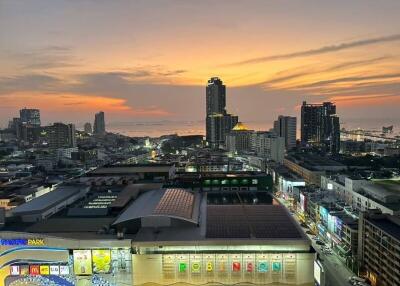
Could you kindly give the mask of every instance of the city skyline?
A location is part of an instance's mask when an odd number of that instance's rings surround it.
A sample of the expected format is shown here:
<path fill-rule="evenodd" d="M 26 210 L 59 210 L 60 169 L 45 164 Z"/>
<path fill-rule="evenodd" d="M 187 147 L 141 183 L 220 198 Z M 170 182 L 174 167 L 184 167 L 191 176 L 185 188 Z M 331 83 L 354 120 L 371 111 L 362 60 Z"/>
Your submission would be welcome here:
<path fill-rule="evenodd" d="M 8 39 L 0 44 L 0 94 L 1 100 L 0 125 L 5 128 L 9 118 L 15 117 L 21 107 L 41 109 L 44 124 L 59 121 L 91 122 L 93 114 L 101 110 L 107 113 L 108 122 L 163 121 L 204 121 L 204 90 L 208 77 L 219 76 L 227 86 L 228 110 L 237 115 L 245 122 L 254 121 L 271 122 L 281 114 L 299 117 L 299 109 L 302 101 L 313 102 L 332 101 L 339 107 L 341 119 L 345 121 L 360 118 L 386 119 L 396 125 L 400 120 L 397 110 L 399 102 L 399 23 L 397 12 L 400 4 L 395 1 L 386 1 L 378 4 L 372 1 L 361 1 L 326 3 L 312 1 L 295 3 L 256 1 L 251 2 L 233 1 L 228 5 L 223 1 L 215 3 L 206 1 L 194 4 L 186 1 L 171 1 L 167 4 L 156 1 L 143 1 L 110 3 L 105 1 L 90 6 L 90 1 L 76 2 L 62 2 L 40 1 L 30 2 L 0 1 L 0 37 Z M 221 10 L 226 11 L 223 17 L 215 17 Z"/>

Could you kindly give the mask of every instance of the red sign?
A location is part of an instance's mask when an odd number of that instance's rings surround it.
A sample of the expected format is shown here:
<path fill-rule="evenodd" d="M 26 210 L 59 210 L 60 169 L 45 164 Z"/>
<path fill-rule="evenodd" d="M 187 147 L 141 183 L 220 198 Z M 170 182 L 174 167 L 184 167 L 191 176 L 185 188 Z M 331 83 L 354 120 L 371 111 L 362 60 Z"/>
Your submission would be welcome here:
<path fill-rule="evenodd" d="M 235 272 L 239 272 L 241 269 L 241 267 L 240 262 L 233 262 L 232 266 L 232 270 Z"/>
<path fill-rule="evenodd" d="M 29 267 L 29 271 L 30 275 L 39 275 L 40 273 L 40 266 L 38 265 L 30 265 Z"/>
<path fill-rule="evenodd" d="M 253 263 L 252 262 L 248 262 L 247 265 L 246 269 L 248 273 L 249 272 L 253 272 Z"/>

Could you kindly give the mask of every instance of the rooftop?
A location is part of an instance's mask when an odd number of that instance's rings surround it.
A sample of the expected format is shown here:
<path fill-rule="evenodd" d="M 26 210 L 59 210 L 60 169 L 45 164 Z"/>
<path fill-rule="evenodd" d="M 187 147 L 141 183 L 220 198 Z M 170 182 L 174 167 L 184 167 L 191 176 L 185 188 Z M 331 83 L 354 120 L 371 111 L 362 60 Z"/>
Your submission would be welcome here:
<path fill-rule="evenodd" d="M 289 215 L 283 206 L 279 205 L 209 205 L 207 208 L 207 218 L 206 237 L 222 239 L 231 238 L 243 238 L 266 239 L 301 239 L 303 237 L 297 225 Z"/>
<path fill-rule="evenodd" d="M 114 175 L 130 175 L 138 173 L 168 173 L 174 165 L 168 164 L 135 164 L 133 165 L 115 165 L 102 167 L 94 170 L 87 175 L 99 175 L 103 174 Z"/>
<path fill-rule="evenodd" d="M 61 186 L 55 190 L 45 194 L 13 209 L 13 215 L 20 215 L 28 213 L 35 213 L 42 212 L 77 194 L 81 192 L 82 188 L 81 186 Z"/>
<path fill-rule="evenodd" d="M 198 201 L 200 196 L 197 192 L 196 194 L 184 189 L 161 189 L 159 190 L 154 190 L 146 192 L 137 198 L 118 218 L 114 223 L 114 225 L 147 217 L 168 217 L 190 222 L 197 224 L 198 222 L 197 212 L 195 210 L 195 205 L 198 205 Z"/>
<path fill-rule="evenodd" d="M 386 216 L 382 218 L 368 218 L 368 221 L 388 234 L 400 241 L 400 221 L 394 221 L 393 219 L 389 219 L 388 216 Z"/>
<path fill-rule="evenodd" d="M 237 131 L 245 131 L 249 130 L 242 122 L 238 122 L 234 127 L 232 130 Z"/>

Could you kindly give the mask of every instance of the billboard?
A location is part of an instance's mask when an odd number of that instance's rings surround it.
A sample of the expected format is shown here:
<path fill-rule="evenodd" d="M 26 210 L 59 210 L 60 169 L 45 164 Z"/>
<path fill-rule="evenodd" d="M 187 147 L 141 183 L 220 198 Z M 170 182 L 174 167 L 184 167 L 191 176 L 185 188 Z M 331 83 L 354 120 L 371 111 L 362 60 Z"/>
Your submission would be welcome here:
<path fill-rule="evenodd" d="M 73 257 L 74 271 L 75 275 L 90 275 L 93 273 L 92 268 L 92 258 L 91 251 L 89 250 L 74 250 L 73 253 Z"/>
<path fill-rule="evenodd" d="M 105 273 L 110 273 L 111 269 L 111 252 L 110 250 L 102 249 L 96 249 L 92 251 L 93 272 L 98 274 Z"/>
<path fill-rule="evenodd" d="M 307 200 L 304 194 L 302 193 L 300 193 L 300 207 L 302 212 L 306 212 L 307 206 Z"/>
<path fill-rule="evenodd" d="M 318 286 L 321 285 L 321 277 L 322 269 L 318 261 L 314 261 L 314 279 Z"/>

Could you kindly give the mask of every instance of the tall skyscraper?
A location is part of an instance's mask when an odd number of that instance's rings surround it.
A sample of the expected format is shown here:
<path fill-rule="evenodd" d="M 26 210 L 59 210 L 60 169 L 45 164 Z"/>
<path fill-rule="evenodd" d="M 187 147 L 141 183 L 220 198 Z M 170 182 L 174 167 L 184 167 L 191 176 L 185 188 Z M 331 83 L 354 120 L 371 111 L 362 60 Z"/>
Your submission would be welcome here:
<path fill-rule="evenodd" d="M 64 148 L 69 148 L 76 147 L 76 141 L 75 128 L 74 124 L 73 124 L 54 123 L 53 125 L 45 127 L 45 131 L 47 132 L 47 136 L 49 145 L 49 147 L 53 149 Z"/>
<path fill-rule="evenodd" d="M 93 129 L 92 131 L 92 127 L 91 123 L 88 122 L 84 124 L 84 132 L 88 133 L 92 133 Z"/>
<path fill-rule="evenodd" d="M 217 77 L 212 77 L 208 82 L 206 89 L 206 139 L 208 143 L 211 148 L 216 149 L 220 147 L 225 144 L 226 136 L 238 122 L 238 117 L 227 113 L 226 108 L 226 88 L 222 81 Z"/>
<path fill-rule="evenodd" d="M 301 139 L 302 143 L 307 143 L 321 147 L 325 147 L 328 152 L 335 153 L 339 152 L 340 144 L 340 127 L 339 118 L 336 114 L 336 105 L 330 102 L 325 102 L 321 104 L 308 104 L 304 101 L 301 108 Z"/>
<path fill-rule="evenodd" d="M 285 141 L 285 146 L 286 150 L 294 149 L 292 148 L 296 147 L 296 137 L 297 121 L 296 117 L 287 116 L 283 116 L 281 114 L 275 122 L 274 120 L 274 131 L 277 135 L 279 137 L 283 137 Z"/>
<path fill-rule="evenodd" d="M 97 135 L 104 135 L 106 131 L 105 130 L 105 119 L 104 112 L 101 111 L 101 112 L 95 114 L 95 119 L 93 129 L 93 133 Z"/>
<path fill-rule="evenodd" d="M 217 77 L 214 77 L 209 80 L 208 79 L 208 84 L 206 88 L 206 107 L 207 115 L 218 114 L 223 114 L 227 111 L 225 110 L 226 106 L 226 87 L 221 80 Z"/>
<path fill-rule="evenodd" d="M 20 110 L 20 116 L 21 122 L 22 124 L 26 124 L 32 126 L 39 127 L 41 124 L 40 116 L 40 112 L 39 109 L 29 109 L 25 108 Z"/>

